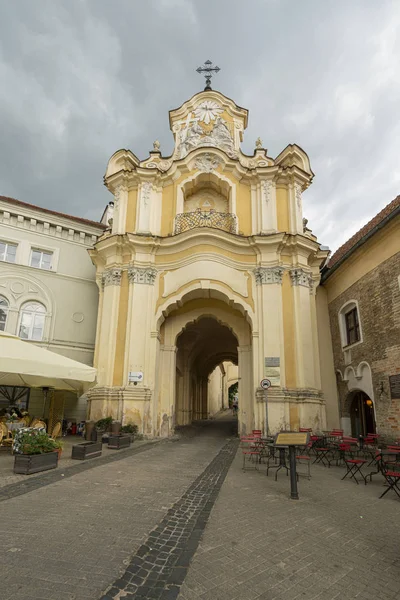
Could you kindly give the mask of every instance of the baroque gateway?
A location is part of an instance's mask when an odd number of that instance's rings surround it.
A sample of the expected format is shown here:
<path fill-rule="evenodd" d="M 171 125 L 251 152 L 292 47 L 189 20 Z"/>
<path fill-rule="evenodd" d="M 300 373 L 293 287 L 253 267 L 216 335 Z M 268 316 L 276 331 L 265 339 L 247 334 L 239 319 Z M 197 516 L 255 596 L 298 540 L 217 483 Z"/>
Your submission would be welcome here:
<path fill-rule="evenodd" d="M 302 208 L 302 195 L 313 179 L 309 158 L 297 144 L 289 145 L 273 160 L 258 138 L 253 155 L 245 155 L 240 148 L 249 113 L 230 99 L 208 87 L 168 115 L 176 144 L 172 156 L 164 158 L 156 141 L 148 159 L 141 161 L 129 150 L 118 150 L 109 161 L 105 177 L 106 186 L 114 196 L 114 209 L 110 227 L 99 239 L 90 254 L 96 266 L 100 294 L 95 362 L 98 372 L 98 385 L 89 392 L 89 416 L 95 420 L 107 415 L 137 424 L 147 436 L 169 436 L 176 427 L 208 416 L 207 383 L 213 370 L 226 360 L 238 365 L 240 433 L 266 427 L 266 402 L 259 382 L 266 376 L 273 382 L 268 394 L 268 431 L 305 427 L 325 430 L 327 413 L 332 415 L 330 426 L 338 422 L 335 382 L 328 381 L 333 373 L 333 362 L 321 370 L 319 330 L 326 334 L 324 345 L 330 345 L 327 302 L 319 287 L 320 269 L 329 254 L 307 227 Z"/>

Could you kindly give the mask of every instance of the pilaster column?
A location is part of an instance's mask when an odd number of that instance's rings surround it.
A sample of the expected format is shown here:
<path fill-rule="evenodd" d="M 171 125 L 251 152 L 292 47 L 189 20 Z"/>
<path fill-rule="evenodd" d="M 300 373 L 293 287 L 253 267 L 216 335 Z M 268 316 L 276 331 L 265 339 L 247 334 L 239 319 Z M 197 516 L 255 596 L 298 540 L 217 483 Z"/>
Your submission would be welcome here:
<path fill-rule="evenodd" d="M 114 209 L 113 213 L 112 234 L 124 234 L 126 230 L 126 220 L 128 201 L 128 188 L 120 184 L 114 191 Z"/>
<path fill-rule="evenodd" d="M 315 373 L 315 353 L 316 349 L 313 336 L 311 314 L 310 297 L 310 287 L 312 284 L 312 278 L 311 273 L 301 268 L 295 268 L 290 270 L 291 285 L 293 289 L 294 311 L 295 341 L 294 339 L 297 368 L 297 383 L 299 388 L 317 388 Z"/>
<path fill-rule="evenodd" d="M 259 319 L 259 335 L 258 368 L 256 385 L 266 376 L 270 379 L 273 386 L 280 386 L 285 385 L 284 356 L 284 341 L 283 324 L 282 301 L 282 280 L 284 269 L 278 265 L 273 267 L 259 267 L 254 271 L 257 287 L 257 295 Z"/>
<path fill-rule="evenodd" d="M 165 437 L 171 436 L 175 425 L 173 415 L 175 398 L 176 376 L 176 358 L 177 346 L 172 346 L 160 345 L 160 352 L 159 370 L 157 374 L 158 380 L 157 384 L 158 406 L 157 414 L 153 415 L 153 419 L 159 421 L 159 431 L 158 435 Z"/>
<path fill-rule="evenodd" d="M 276 188 L 274 183 L 268 179 L 263 179 L 261 182 L 260 197 L 260 202 L 259 204 L 260 208 L 261 232 L 264 233 L 275 231 L 277 231 L 277 218 L 276 195 Z"/>
<path fill-rule="evenodd" d="M 239 434 L 244 435 L 250 433 L 254 427 L 254 398 L 252 392 L 254 388 L 252 380 L 252 363 L 253 361 L 252 346 L 238 346 L 238 383 L 239 405 L 239 412 L 238 416 L 239 424 Z"/>
<path fill-rule="evenodd" d="M 302 186 L 299 182 L 295 182 L 290 183 L 288 187 L 289 201 L 289 221 L 290 233 L 294 234 L 298 233 L 303 234 L 303 219 L 302 196 Z"/>
<path fill-rule="evenodd" d="M 103 294 L 101 317 L 100 335 L 96 345 L 98 345 L 97 354 L 97 381 L 99 386 L 112 386 L 114 369 L 116 340 L 118 321 L 120 290 L 122 274 L 122 268 L 112 268 L 105 271 L 102 278 Z"/>
<path fill-rule="evenodd" d="M 124 380 L 128 383 L 128 371 L 143 372 L 143 380 L 136 387 L 149 387 L 154 390 L 154 383 L 157 340 L 151 337 L 151 322 L 153 303 L 154 288 L 157 272 L 153 267 L 139 267 L 133 266 L 128 269 L 129 293 L 127 329 L 124 374 Z"/>
<path fill-rule="evenodd" d="M 138 197 L 137 224 L 136 229 L 138 233 L 150 233 L 150 220 L 151 214 L 152 196 L 153 184 L 149 181 L 145 181 L 139 186 Z"/>

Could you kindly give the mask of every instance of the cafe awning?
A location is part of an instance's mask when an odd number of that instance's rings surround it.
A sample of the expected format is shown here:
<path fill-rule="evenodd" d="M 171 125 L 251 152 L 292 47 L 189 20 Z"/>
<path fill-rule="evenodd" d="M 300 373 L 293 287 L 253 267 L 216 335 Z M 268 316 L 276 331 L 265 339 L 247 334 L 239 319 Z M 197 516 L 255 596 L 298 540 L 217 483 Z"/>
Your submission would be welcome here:
<path fill-rule="evenodd" d="M 37 388 L 47 387 L 57 390 L 65 390 L 74 391 L 81 394 L 94 385 L 96 377 L 96 369 L 43 348 L 31 342 L 24 341 L 17 337 L 4 332 L 0 332 L 0 386 L 23 386 Z"/>

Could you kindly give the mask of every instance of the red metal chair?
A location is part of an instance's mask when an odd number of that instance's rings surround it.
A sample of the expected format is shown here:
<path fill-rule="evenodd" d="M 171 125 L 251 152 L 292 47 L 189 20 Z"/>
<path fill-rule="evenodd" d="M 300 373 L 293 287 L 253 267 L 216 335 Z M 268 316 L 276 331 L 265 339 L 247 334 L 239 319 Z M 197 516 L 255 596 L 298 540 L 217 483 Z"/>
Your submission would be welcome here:
<path fill-rule="evenodd" d="M 243 471 L 247 470 L 246 469 L 246 461 L 254 463 L 254 467 L 250 467 L 258 470 L 258 464 L 260 461 L 260 449 L 255 443 L 256 438 L 253 436 L 248 436 L 246 437 L 241 437 L 240 442 L 243 458 Z M 254 462 L 253 458 L 256 458 L 255 462 Z"/>
<path fill-rule="evenodd" d="M 311 458 L 309 455 L 303 454 L 301 455 L 296 455 L 296 461 L 300 464 L 304 464 L 304 460 L 306 465 L 307 463 L 307 477 L 309 481 L 311 477 L 311 467 L 310 469 L 311 463 Z M 297 474 L 300 475 L 300 473 Z"/>
<path fill-rule="evenodd" d="M 260 430 L 252 430 L 252 435 L 255 437 L 261 438 L 262 436 L 262 431 Z"/>
<path fill-rule="evenodd" d="M 345 474 L 342 478 L 343 481 L 350 474 L 350 479 L 354 479 L 358 485 L 357 474 L 358 472 L 364 481 L 365 485 L 367 484 L 367 480 L 361 470 L 361 469 L 366 462 L 367 464 L 367 460 L 358 458 L 352 458 L 352 454 L 351 444 L 347 443 L 342 443 L 339 447 L 342 457 L 346 466 L 347 470 Z M 348 455 L 350 452 L 350 458 Z"/>
<path fill-rule="evenodd" d="M 386 490 L 381 494 L 380 498 L 384 497 L 390 490 L 394 491 L 400 500 L 400 489 L 399 485 L 400 479 L 400 465 L 393 465 L 393 467 L 398 466 L 395 470 L 390 463 L 382 463 L 381 471 L 385 479 L 388 486 Z"/>

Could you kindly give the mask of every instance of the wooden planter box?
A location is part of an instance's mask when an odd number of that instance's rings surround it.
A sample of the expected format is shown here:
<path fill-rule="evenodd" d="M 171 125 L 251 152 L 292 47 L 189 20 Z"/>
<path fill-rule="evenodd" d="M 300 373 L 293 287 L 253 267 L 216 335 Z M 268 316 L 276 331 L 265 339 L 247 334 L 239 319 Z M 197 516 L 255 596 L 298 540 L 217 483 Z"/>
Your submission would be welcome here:
<path fill-rule="evenodd" d="M 97 457 L 102 455 L 102 442 L 92 442 L 88 441 L 88 442 L 81 443 L 73 446 L 72 451 L 71 458 L 78 460 L 83 460 Z"/>
<path fill-rule="evenodd" d="M 17 454 L 16 453 L 14 463 L 14 473 L 23 474 L 31 474 L 56 468 L 58 464 L 58 452 L 49 452 L 47 453 L 31 455 Z"/>
<path fill-rule="evenodd" d="M 131 437 L 129 434 L 125 434 L 113 435 L 110 434 L 108 444 L 108 448 L 115 449 L 120 449 L 125 448 L 130 446 L 131 441 Z"/>

